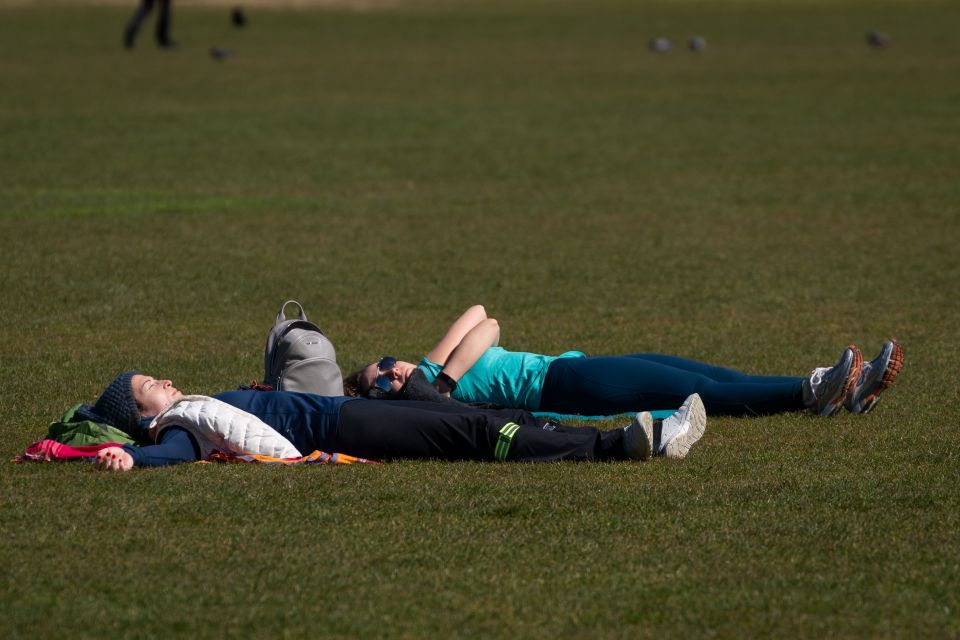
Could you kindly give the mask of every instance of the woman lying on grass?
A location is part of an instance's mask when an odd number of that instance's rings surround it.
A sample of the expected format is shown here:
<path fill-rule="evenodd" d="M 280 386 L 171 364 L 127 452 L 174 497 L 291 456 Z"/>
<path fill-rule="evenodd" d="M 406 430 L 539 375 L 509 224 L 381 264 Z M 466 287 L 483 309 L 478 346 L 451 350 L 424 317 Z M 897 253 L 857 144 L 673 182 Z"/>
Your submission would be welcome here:
<path fill-rule="evenodd" d="M 816 369 L 807 377 L 757 376 L 673 356 L 653 354 L 589 357 L 575 350 L 556 356 L 507 351 L 499 347 L 500 329 L 496 320 L 487 316 L 482 305 L 470 307 L 451 326 L 437 345 L 416 365 L 387 356 L 346 378 L 346 393 L 374 398 L 397 397 L 409 382 L 424 376 L 440 393 L 466 403 L 490 403 L 499 406 L 562 414 L 610 415 L 641 410 L 675 409 L 689 394 L 699 393 L 709 414 L 758 415 L 807 409 L 818 416 L 831 416 L 844 407 L 853 413 L 866 413 L 876 405 L 880 394 L 893 383 L 903 364 L 903 348 L 894 340 L 887 341 L 876 358 L 864 365 L 861 352 L 851 344 L 833 367 Z"/>
<path fill-rule="evenodd" d="M 674 415 L 655 424 L 649 412 L 639 412 L 628 426 L 604 432 L 591 427 L 569 427 L 540 420 L 523 410 L 488 410 L 431 403 L 403 401 L 373 402 L 358 398 L 321 396 L 307 393 L 243 390 L 223 392 L 213 397 L 184 395 L 168 380 L 160 380 L 130 370 L 114 379 L 94 405 L 86 405 L 76 413 L 79 418 L 120 428 L 136 440 L 151 443 L 144 446 L 109 447 L 98 452 L 94 464 L 99 469 L 128 470 L 135 466 L 159 466 L 207 459 L 214 453 L 258 454 L 264 440 L 278 441 L 278 434 L 303 455 L 319 450 L 370 459 L 423 459 L 543 462 L 566 460 L 591 461 L 624 460 L 646 460 L 653 456 L 683 458 L 705 430 L 706 416 L 700 398 L 693 394 Z M 208 416 L 225 415 L 227 424 L 215 425 L 214 433 L 188 419 L 191 415 Z M 183 408 L 183 403 L 197 403 L 194 415 L 185 413 L 168 420 L 173 409 Z"/>

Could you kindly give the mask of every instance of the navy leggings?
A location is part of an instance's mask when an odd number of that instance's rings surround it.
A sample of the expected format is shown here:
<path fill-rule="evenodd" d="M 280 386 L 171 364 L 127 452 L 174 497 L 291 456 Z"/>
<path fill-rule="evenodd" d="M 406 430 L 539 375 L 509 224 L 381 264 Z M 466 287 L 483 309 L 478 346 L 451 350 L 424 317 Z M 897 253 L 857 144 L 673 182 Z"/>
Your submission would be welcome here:
<path fill-rule="evenodd" d="M 803 377 L 771 376 L 757 376 L 678 357 L 655 354 L 633 354 L 621 356 L 603 356 L 558 359 L 549 366 L 541 396 L 540 411 L 589 415 L 606 415 L 643 410 L 676 409 L 691 393 L 699 393 L 709 414 L 720 415 L 760 415 L 803 409 L 802 392 Z"/>

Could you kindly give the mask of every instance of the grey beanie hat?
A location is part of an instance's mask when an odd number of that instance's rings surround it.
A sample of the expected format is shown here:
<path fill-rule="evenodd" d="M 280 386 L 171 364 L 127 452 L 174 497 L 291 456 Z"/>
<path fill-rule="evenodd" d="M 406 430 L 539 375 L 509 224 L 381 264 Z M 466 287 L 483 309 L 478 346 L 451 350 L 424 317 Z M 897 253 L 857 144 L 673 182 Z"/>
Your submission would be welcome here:
<path fill-rule="evenodd" d="M 139 373 L 136 371 L 128 371 L 117 376 L 107 387 L 93 407 L 93 412 L 106 420 L 114 426 L 130 433 L 134 433 L 138 430 L 141 417 L 138 405 L 134 397 L 131 381 L 133 376 Z"/>

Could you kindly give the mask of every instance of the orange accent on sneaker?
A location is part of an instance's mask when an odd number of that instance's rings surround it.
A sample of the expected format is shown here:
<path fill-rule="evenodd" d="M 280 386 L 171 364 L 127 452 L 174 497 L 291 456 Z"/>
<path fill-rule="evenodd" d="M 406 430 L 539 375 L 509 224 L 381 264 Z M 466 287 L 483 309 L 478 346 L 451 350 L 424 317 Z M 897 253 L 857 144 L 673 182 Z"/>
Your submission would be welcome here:
<path fill-rule="evenodd" d="M 853 361 L 842 391 L 838 396 L 830 405 L 837 407 L 842 406 L 846 398 L 855 385 L 861 374 L 863 365 L 863 358 L 862 353 L 853 343 L 847 346 L 853 351 Z"/>
<path fill-rule="evenodd" d="M 863 407 L 872 407 L 873 400 L 876 395 L 890 387 L 897 377 L 902 369 L 904 361 L 903 348 L 895 339 L 891 339 L 894 345 L 894 349 L 880 382 L 878 386 L 871 394 L 864 398 L 863 403 Z"/>

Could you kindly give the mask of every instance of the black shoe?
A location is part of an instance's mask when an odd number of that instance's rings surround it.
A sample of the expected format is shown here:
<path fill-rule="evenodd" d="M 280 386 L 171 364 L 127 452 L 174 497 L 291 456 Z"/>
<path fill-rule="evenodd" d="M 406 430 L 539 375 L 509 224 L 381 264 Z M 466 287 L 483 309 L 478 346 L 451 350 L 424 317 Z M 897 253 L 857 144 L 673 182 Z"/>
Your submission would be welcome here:
<path fill-rule="evenodd" d="M 165 40 L 163 41 L 158 41 L 157 46 L 162 49 L 167 50 L 175 50 L 178 46 L 176 42 L 171 40 Z"/>

